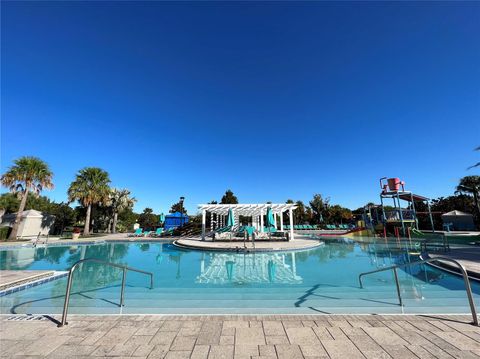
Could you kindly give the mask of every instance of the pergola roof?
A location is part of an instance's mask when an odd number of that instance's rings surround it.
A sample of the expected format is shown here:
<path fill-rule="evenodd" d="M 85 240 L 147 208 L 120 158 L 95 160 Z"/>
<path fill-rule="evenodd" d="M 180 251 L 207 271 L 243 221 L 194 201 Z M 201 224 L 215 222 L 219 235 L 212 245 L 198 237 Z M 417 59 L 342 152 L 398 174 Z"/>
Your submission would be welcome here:
<path fill-rule="evenodd" d="M 227 215 L 230 208 L 236 215 L 249 216 L 254 216 L 264 214 L 266 214 L 267 208 L 271 208 L 272 212 L 279 214 L 291 209 L 294 210 L 297 206 L 294 204 L 270 204 L 265 204 L 202 204 L 198 205 L 200 210 L 205 210 L 209 212 L 222 215 Z"/>

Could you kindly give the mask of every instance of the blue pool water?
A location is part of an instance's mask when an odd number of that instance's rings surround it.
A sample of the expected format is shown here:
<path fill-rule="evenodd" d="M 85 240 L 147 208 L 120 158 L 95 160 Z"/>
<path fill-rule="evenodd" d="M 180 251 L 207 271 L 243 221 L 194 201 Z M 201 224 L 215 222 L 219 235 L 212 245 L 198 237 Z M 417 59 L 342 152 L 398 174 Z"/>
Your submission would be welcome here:
<path fill-rule="evenodd" d="M 415 266 L 399 272 L 404 307 L 399 307 L 392 272 L 384 272 L 365 277 L 365 289 L 359 289 L 358 275 L 362 272 L 419 259 L 414 250 L 394 243 L 376 242 L 360 243 L 337 239 L 327 240 L 324 246 L 305 251 L 274 253 L 227 253 L 181 250 L 168 243 L 117 242 L 86 245 L 57 245 L 35 248 L 28 247 L 0 250 L 0 269 L 44 269 L 67 270 L 77 261 L 83 258 L 93 258 L 124 264 L 154 273 L 155 289 L 148 289 L 149 278 L 139 273 L 128 272 L 124 308 L 119 308 L 121 270 L 93 263 L 85 263 L 76 270 L 69 313 L 172 313 L 177 314 L 284 313 L 469 313 L 468 303 L 461 278 L 428 266 Z M 0 313 L 61 313 L 66 285 L 66 277 L 48 283 L 0 297 Z M 476 303 L 480 303 L 480 284 L 472 282 Z"/>

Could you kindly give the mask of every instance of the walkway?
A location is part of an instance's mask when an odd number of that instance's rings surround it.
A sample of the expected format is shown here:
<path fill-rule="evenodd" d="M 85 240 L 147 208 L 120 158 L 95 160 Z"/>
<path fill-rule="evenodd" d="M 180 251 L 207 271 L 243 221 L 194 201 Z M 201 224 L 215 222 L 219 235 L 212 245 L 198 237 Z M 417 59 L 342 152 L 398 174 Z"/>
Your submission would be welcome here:
<path fill-rule="evenodd" d="M 6 358 L 28 357 L 33 358 L 109 357 L 218 359 L 223 358 L 278 358 L 282 359 L 313 358 L 476 358 L 480 358 L 480 328 L 464 323 L 472 319 L 467 316 L 447 316 L 439 317 L 417 316 L 222 316 L 101 316 L 72 316 L 68 326 L 58 329 L 50 320 L 22 321 L 10 320 L 6 317 L 0 317 L 0 356 Z"/>

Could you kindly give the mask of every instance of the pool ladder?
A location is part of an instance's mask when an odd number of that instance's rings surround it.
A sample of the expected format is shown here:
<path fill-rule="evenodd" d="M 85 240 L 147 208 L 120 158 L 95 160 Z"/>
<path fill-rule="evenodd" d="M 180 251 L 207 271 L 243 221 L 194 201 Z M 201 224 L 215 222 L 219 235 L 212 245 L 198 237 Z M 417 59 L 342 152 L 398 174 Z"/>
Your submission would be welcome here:
<path fill-rule="evenodd" d="M 406 267 L 411 266 L 423 264 L 431 262 L 442 261 L 446 261 L 450 262 L 454 264 L 459 268 L 464 281 L 465 288 L 467 295 L 473 320 L 472 325 L 479 326 L 478 318 L 474 300 L 470 283 L 467 272 L 463 265 L 457 261 L 453 259 L 446 257 L 440 257 L 430 258 L 424 260 L 406 263 L 382 268 L 375 270 L 361 273 L 358 278 L 359 282 L 360 288 L 364 288 L 363 286 L 362 277 L 368 275 L 384 271 L 393 270 L 396 287 L 397 294 L 399 301 L 399 305 L 403 307 L 403 301 L 401 295 L 400 285 L 398 277 L 397 269 Z"/>
<path fill-rule="evenodd" d="M 153 289 L 154 282 L 153 281 L 153 273 L 130 267 L 123 265 L 117 264 L 96 259 L 92 258 L 88 258 L 77 261 L 70 269 L 68 273 L 68 279 L 63 310 L 62 318 L 60 324 L 58 324 L 58 328 L 68 324 L 66 320 L 67 320 L 68 309 L 71 290 L 73 279 L 73 273 L 77 266 L 85 262 L 93 262 L 98 263 L 109 266 L 122 269 L 123 273 L 122 280 L 120 302 L 119 306 L 122 307 L 124 306 L 124 297 L 126 278 L 127 271 L 132 271 L 144 274 L 150 276 L 150 289 Z"/>

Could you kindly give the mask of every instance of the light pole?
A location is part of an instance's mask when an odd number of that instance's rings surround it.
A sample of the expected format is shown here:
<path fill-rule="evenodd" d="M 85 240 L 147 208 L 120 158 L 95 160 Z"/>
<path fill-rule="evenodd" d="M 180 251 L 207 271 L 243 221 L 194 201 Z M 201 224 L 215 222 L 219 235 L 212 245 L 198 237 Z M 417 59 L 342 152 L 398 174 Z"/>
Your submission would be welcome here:
<path fill-rule="evenodd" d="M 180 221 L 180 227 L 183 226 L 183 222 L 182 224 L 183 218 L 183 205 L 185 198 L 186 197 L 181 196 L 180 199 L 179 204 L 180 202 L 180 214 L 181 212 Z"/>

